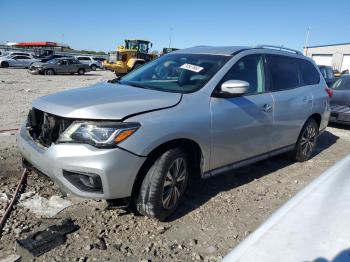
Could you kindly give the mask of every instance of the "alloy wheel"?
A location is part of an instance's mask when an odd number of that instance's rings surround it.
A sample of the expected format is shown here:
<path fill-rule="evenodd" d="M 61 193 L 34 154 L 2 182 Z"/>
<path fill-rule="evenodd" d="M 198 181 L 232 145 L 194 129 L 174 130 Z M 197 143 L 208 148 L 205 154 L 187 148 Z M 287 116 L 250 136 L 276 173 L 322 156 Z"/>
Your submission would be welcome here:
<path fill-rule="evenodd" d="M 176 206 L 180 198 L 183 193 L 186 181 L 187 175 L 187 166 L 186 161 L 183 157 L 179 157 L 173 161 L 165 177 L 163 186 L 162 199 L 163 207 L 166 209 L 171 209 Z"/>
<path fill-rule="evenodd" d="M 300 144 L 301 148 L 301 151 L 304 156 L 311 156 L 312 153 L 315 146 L 316 139 L 317 135 L 317 131 L 315 126 L 311 125 L 309 125 L 304 131 L 303 135 L 302 136 Z"/>

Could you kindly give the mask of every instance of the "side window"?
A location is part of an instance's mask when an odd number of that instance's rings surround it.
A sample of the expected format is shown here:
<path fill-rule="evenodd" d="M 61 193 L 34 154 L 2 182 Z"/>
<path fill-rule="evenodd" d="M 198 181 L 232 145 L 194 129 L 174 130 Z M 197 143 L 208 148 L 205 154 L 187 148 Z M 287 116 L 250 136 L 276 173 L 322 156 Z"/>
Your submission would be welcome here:
<path fill-rule="evenodd" d="M 271 81 L 270 80 L 271 85 L 269 88 L 270 91 L 277 91 L 289 89 L 297 87 L 301 85 L 301 78 L 297 61 L 293 58 L 285 56 L 273 55 L 268 55 L 267 60 L 270 73 Z"/>
<path fill-rule="evenodd" d="M 231 80 L 240 80 L 248 82 L 250 86 L 247 94 L 252 94 L 261 93 L 265 92 L 265 78 L 264 57 L 261 55 L 248 55 L 236 62 L 223 78 L 220 83 L 221 84 L 226 81 Z"/>
<path fill-rule="evenodd" d="M 311 62 L 302 59 L 298 59 L 298 62 L 302 77 L 303 81 L 303 85 L 315 85 L 319 83 L 320 81 L 320 77 L 319 73 Z"/>

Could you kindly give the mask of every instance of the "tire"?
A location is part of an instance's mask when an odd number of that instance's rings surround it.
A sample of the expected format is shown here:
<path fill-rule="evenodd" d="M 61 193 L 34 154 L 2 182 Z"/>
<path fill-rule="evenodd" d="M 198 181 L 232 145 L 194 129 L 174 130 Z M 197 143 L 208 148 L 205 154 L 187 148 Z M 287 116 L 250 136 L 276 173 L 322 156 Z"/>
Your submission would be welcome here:
<path fill-rule="evenodd" d="M 46 69 L 44 72 L 45 75 L 54 75 L 55 73 L 53 69 Z"/>
<path fill-rule="evenodd" d="M 168 150 L 161 155 L 159 157 L 149 169 L 142 183 L 135 203 L 137 209 L 142 215 L 162 221 L 174 213 L 182 199 L 186 189 L 189 172 L 189 166 L 186 153 L 180 148 L 174 148 Z"/>
<path fill-rule="evenodd" d="M 8 68 L 9 67 L 9 63 L 5 61 L 1 63 L 1 67 L 6 68 Z"/>
<path fill-rule="evenodd" d="M 319 130 L 318 124 L 317 123 L 314 119 L 310 118 L 304 125 L 302 129 L 297 142 L 293 153 L 293 157 L 296 161 L 301 162 L 303 162 L 309 160 L 312 156 L 315 147 L 316 147 Z"/>
<path fill-rule="evenodd" d="M 90 69 L 91 67 L 91 70 L 96 71 L 97 67 L 96 65 L 91 65 Z"/>
<path fill-rule="evenodd" d="M 84 75 L 85 73 L 85 69 L 81 68 L 78 70 L 78 74 L 80 75 Z"/>

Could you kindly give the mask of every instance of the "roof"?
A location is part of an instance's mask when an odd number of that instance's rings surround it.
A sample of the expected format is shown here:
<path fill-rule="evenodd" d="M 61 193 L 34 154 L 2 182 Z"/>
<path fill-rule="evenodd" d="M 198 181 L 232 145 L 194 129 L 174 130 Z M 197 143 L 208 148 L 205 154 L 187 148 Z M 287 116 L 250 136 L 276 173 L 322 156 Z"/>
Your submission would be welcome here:
<path fill-rule="evenodd" d="M 175 51 L 172 53 L 184 53 L 199 54 L 203 54 L 222 55 L 231 55 L 235 53 L 243 50 L 250 49 L 250 47 L 240 46 L 221 46 L 217 47 L 211 46 L 196 46 L 194 47 L 188 48 Z"/>
<path fill-rule="evenodd" d="M 34 42 L 22 42 L 12 43 L 8 43 L 8 45 L 18 46 L 33 47 L 70 47 L 66 44 L 53 42 L 43 41 L 36 41 Z"/>
<path fill-rule="evenodd" d="M 331 46 L 346 45 L 350 45 L 350 43 L 340 43 L 336 44 L 332 44 L 324 45 L 308 46 L 304 47 L 305 48 L 310 48 L 325 47 Z"/>

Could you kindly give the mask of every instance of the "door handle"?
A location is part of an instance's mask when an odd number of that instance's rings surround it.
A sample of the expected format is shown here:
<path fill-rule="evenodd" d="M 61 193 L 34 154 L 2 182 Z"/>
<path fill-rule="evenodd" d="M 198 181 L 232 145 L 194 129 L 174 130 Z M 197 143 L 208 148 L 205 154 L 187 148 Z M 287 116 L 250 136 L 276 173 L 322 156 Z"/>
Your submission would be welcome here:
<path fill-rule="evenodd" d="M 264 104 L 262 107 L 262 109 L 264 112 L 268 112 L 272 110 L 272 105 L 268 104 Z"/>

